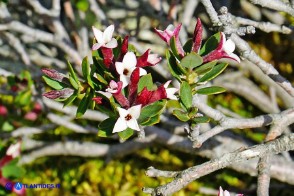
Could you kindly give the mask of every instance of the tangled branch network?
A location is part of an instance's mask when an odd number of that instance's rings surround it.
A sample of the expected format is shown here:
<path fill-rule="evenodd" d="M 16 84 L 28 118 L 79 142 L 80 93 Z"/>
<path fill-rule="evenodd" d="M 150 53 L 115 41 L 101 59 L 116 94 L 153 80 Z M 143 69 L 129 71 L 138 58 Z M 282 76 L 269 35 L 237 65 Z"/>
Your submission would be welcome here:
<path fill-rule="evenodd" d="M 146 175 L 150 177 L 173 178 L 169 183 L 156 187 L 144 187 L 143 192 L 153 195 L 170 195 L 186 187 L 189 183 L 218 170 L 228 167 L 240 172 L 257 176 L 257 195 L 262 196 L 269 195 L 270 182 L 271 178 L 294 185 L 294 165 L 291 155 L 287 152 L 294 149 L 294 136 L 290 127 L 294 122 L 294 89 L 290 81 L 281 75 L 274 65 L 262 59 L 242 37 L 259 31 L 292 34 L 292 28 L 283 24 L 285 18 L 294 16 L 294 1 L 267 0 L 241 1 L 242 9 L 251 17 L 247 18 L 231 14 L 233 1 L 188 0 L 181 5 L 176 0 L 170 5 L 165 1 L 149 1 L 147 6 L 137 18 L 138 27 L 133 33 L 136 37 L 128 36 L 127 30 L 122 27 L 111 14 L 105 13 L 100 6 L 102 1 L 89 0 L 90 10 L 105 27 L 103 31 L 98 25 L 77 27 L 75 23 L 76 17 L 81 21 L 85 20 L 85 12 L 75 12 L 70 1 L 53 0 L 48 3 L 26 0 L 24 5 L 28 10 L 23 21 L 17 19 L 21 16 L 11 6 L 18 2 L 0 3 L 0 56 L 8 59 L 24 69 L 28 69 L 31 73 L 19 74 L 17 68 L 12 68 L 4 64 L 0 69 L 0 76 L 13 77 L 13 82 L 0 88 L 2 94 L 15 97 L 16 103 L 22 105 L 25 97 L 34 107 L 26 117 L 27 120 L 34 121 L 43 112 L 49 123 L 36 126 L 15 127 L 11 132 L 0 133 L 1 139 L 21 138 L 23 147 L 19 164 L 27 164 L 40 157 L 57 155 L 91 157 L 106 157 L 107 161 L 124 156 L 145 148 L 159 145 L 169 149 L 204 157 L 211 160 L 180 171 L 167 171 L 152 167 L 147 168 Z M 42 134 L 59 126 L 64 126 L 76 133 L 97 135 L 101 137 L 108 137 L 120 142 L 112 144 L 76 141 L 60 141 L 50 142 L 31 139 L 34 134 Z M 242 97 L 263 113 L 247 119 L 222 106 L 213 107 L 208 104 L 209 96 L 226 92 Z M 140 45 L 140 40 L 144 40 L 148 33 L 141 37 L 140 22 L 142 15 L 160 18 L 166 15 L 171 25 L 162 23 L 166 28 L 162 30 L 150 26 L 152 38 L 150 47 L 145 48 Z M 249 128 L 254 132 L 262 130 L 266 135 L 263 143 L 251 142 L 231 130 L 246 132 Z M 97 122 L 98 128 L 90 125 L 84 126 L 78 125 L 78 118 Z M 8 116 L 8 111 L 4 105 L 0 105 L 0 116 Z M 220 187 L 212 193 L 222 195 L 230 195 Z M 205 11 L 192 21 L 195 11 L 199 8 Z M 166 49 L 165 58 L 160 57 L 158 48 Z M 212 31 L 217 32 L 205 40 L 206 33 Z M 138 1 L 137 6 L 147 5 L 145 1 Z M 33 81 L 41 81 L 41 75 L 44 82 L 37 85 Z M 262 15 L 270 21 L 260 21 Z M 65 14 L 67 19 L 61 20 L 61 14 Z M 181 9 L 183 13 L 181 18 L 177 18 Z M 257 82 L 267 88 L 260 89 Z M 94 41 L 90 49 L 89 44 L 93 37 Z M 68 63 L 61 60 L 65 55 Z M 226 2 L 226 7 L 217 5 Z M 160 84 L 154 74 L 160 78 Z M 187 35 L 193 35 L 189 40 Z M 115 21 L 111 25 L 108 21 Z M 36 19 L 34 14 L 41 18 Z"/>

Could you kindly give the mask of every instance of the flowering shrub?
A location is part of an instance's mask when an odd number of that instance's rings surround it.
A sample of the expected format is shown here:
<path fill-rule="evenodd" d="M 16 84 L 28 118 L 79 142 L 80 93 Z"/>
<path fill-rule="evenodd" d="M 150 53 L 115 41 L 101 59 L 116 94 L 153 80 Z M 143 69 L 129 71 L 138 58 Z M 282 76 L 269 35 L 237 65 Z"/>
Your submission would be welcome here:
<path fill-rule="evenodd" d="M 45 97 L 64 102 L 64 107 L 71 103 L 76 99 L 82 97 L 77 110 L 76 117 L 80 117 L 85 113 L 88 108 L 95 109 L 108 115 L 110 117 L 99 124 L 99 128 L 98 135 L 104 137 L 109 136 L 117 132 L 121 139 L 126 139 L 133 135 L 134 131 L 141 131 L 142 127 L 157 124 L 160 120 L 160 116 L 169 100 L 173 100 L 174 105 L 179 107 L 172 112 L 181 121 L 189 121 L 192 126 L 202 122 L 206 122 L 210 119 L 197 114 L 197 110 L 192 105 L 192 96 L 197 93 L 207 95 L 220 93 L 226 91 L 221 87 L 214 86 L 202 88 L 199 87 L 217 76 L 229 65 L 225 63 L 218 63 L 218 59 L 225 58 L 229 58 L 239 62 L 239 57 L 233 53 L 235 46 L 231 40 L 226 40 L 224 33 L 217 33 L 211 37 L 202 45 L 202 24 L 198 18 L 193 38 L 188 40 L 183 46 L 180 40 L 179 35 L 181 24 L 174 28 L 170 26 L 164 31 L 154 29 L 160 38 L 168 44 L 170 48 L 166 53 L 166 58 L 168 66 L 172 75 L 180 84 L 180 89 L 169 87 L 171 81 L 167 81 L 165 84 L 157 85 L 153 82 L 152 74 L 146 72 L 145 67 L 150 66 L 156 66 L 162 59 L 156 54 L 151 54 L 150 48 L 141 55 L 136 51 L 135 47 L 128 43 L 128 37 L 123 38 L 119 37 L 113 38 L 114 26 L 111 25 L 103 32 L 93 27 L 95 42 L 92 47 L 92 56 L 93 64 L 90 64 L 87 57 L 84 58 L 82 64 L 82 71 L 83 79 L 79 79 L 71 64 L 69 62 L 69 75 L 67 76 L 51 69 L 43 69 L 45 82 L 55 90 L 44 93 Z"/>

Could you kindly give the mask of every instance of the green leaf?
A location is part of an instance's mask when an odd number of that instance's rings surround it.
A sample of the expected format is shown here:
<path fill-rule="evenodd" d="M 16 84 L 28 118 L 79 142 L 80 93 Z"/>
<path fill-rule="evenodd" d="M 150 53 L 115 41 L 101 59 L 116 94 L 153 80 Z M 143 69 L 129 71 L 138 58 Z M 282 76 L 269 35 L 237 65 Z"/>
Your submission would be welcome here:
<path fill-rule="evenodd" d="M 192 105 L 192 90 L 190 86 L 187 82 L 183 81 L 185 82 L 182 82 L 180 89 L 180 99 L 183 104 L 186 108 L 187 109 L 189 109 Z"/>
<path fill-rule="evenodd" d="M 194 52 L 192 52 L 186 56 L 182 59 L 180 64 L 184 67 L 191 69 L 192 69 L 199 66 L 203 63 L 203 60 L 201 56 Z"/>
<path fill-rule="evenodd" d="M 202 75 L 208 72 L 216 65 L 217 61 L 215 60 L 216 61 L 212 61 L 200 66 L 201 67 L 197 67 L 194 71 L 198 74 L 196 75 Z"/>
<path fill-rule="evenodd" d="M 207 73 L 201 78 L 200 79 L 198 82 L 204 82 L 209 81 L 216 77 L 225 70 L 225 68 L 229 65 L 226 63 L 221 63 L 212 68 L 212 70 Z"/>
<path fill-rule="evenodd" d="M 174 110 L 173 111 L 173 115 L 175 116 L 181 121 L 185 122 L 189 120 L 190 119 L 187 113 L 181 110 L 176 109 Z"/>
<path fill-rule="evenodd" d="M 88 61 L 88 59 L 89 58 L 85 57 L 82 62 L 82 70 L 83 76 L 86 81 L 92 89 L 94 89 L 94 85 L 92 81 L 91 76 L 92 75 L 93 75 L 92 69 L 90 72 L 90 65 Z M 91 74 L 90 73 L 91 71 Z"/>
<path fill-rule="evenodd" d="M 114 60 L 115 59 L 117 59 L 118 58 L 121 51 L 121 50 L 123 39 L 119 36 L 117 37 L 116 38 L 118 45 L 117 47 L 113 49 Z"/>
<path fill-rule="evenodd" d="M 166 100 L 162 100 L 164 101 L 157 101 L 151 104 L 146 106 L 141 109 L 141 113 L 139 118 L 138 121 L 140 124 L 145 122 L 149 120 L 149 118 L 150 118 L 157 115 L 162 113 L 162 112 L 165 107 L 166 103 L 167 103 Z"/>
<path fill-rule="evenodd" d="M 90 66 L 89 65 L 87 55 L 82 61 L 82 71 L 84 79 L 87 80 L 87 78 L 90 72 Z"/>
<path fill-rule="evenodd" d="M 72 86 L 77 90 L 79 89 L 79 85 L 78 84 L 74 79 L 70 73 L 69 76 L 69 80 Z"/>
<path fill-rule="evenodd" d="M 201 94 L 209 95 L 214 94 L 218 94 L 226 91 L 227 90 L 221 87 L 215 86 L 210 86 L 212 87 L 208 87 L 202 88 L 197 90 L 196 93 Z"/>
<path fill-rule="evenodd" d="M 77 84 L 79 84 L 79 81 L 77 76 L 70 62 L 68 60 L 68 65 L 70 73 L 70 74 Z"/>
<path fill-rule="evenodd" d="M 78 118 L 82 116 L 86 111 L 88 109 L 89 105 L 92 100 L 93 96 L 93 92 L 90 90 L 89 89 L 81 101 L 77 109 L 76 118 Z"/>
<path fill-rule="evenodd" d="M 216 49 L 220 41 L 221 35 L 221 33 L 219 32 L 215 34 L 209 38 L 201 48 L 199 53 L 202 57 L 203 56 L 209 53 L 215 49 Z"/>
<path fill-rule="evenodd" d="M 104 76 L 104 72 L 108 71 L 107 70 L 105 66 L 104 67 L 103 59 L 102 59 L 98 57 L 93 57 L 93 62 L 96 69 L 95 70 L 96 72 L 102 76 L 103 74 Z"/>
<path fill-rule="evenodd" d="M 170 40 L 170 47 L 172 52 L 176 58 L 180 60 L 181 58 L 179 55 L 179 53 L 176 46 L 176 41 L 174 35 Z"/>
<path fill-rule="evenodd" d="M 13 160 L 6 165 L 2 167 L 1 172 L 2 170 L 2 175 L 6 178 L 10 179 L 13 178 L 18 178 L 22 177 L 23 174 L 24 176 L 24 171 L 21 167 L 17 166 L 17 159 Z"/>
<path fill-rule="evenodd" d="M 108 118 L 100 123 L 98 127 L 98 136 L 103 137 L 108 137 L 112 135 L 113 129 L 115 124 L 117 120 L 116 118 L 112 117 L 110 118 Z"/>
<path fill-rule="evenodd" d="M 119 137 L 124 140 L 126 140 L 131 137 L 134 133 L 134 130 L 129 128 L 127 128 L 127 129 L 121 132 L 118 132 Z"/>
<path fill-rule="evenodd" d="M 152 90 L 153 84 L 152 77 L 150 73 L 141 77 L 138 83 L 138 93 L 142 91 L 144 87 L 147 87 L 148 90 Z"/>
<path fill-rule="evenodd" d="M 189 38 L 191 39 L 188 39 L 186 43 L 184 44 L 183 49 L 186 53 L 190 53 L 192 49 L 193 45 L 193 39 Z"/>
<path fill-rule="evenodd" d="M 20 79 L 26 79 L 28 83 L 28 87 L 31 87 L 33 83 L 32 76 L 31 78 L 31 73 L 29 71 L 25 70 L 23 70 L 20 75 Z"/>
<path fill-rule="evenodd" d="M 72 95 L 65 100 L 63 107 L 65 107 L 70 104 L 76 99 L 78 95 L 78 91 L 75 91 Z"/>
<path fill-rule="evenodd" d="M 92 66 L 90 73 L 87 77 L 87 82 L 92 89 L 95 89 L 95 85 L 92 79 L 94 75 L 95 69 L 92 68 L 94 67 L 92 64 L 91 68 Z"/>
<path fill-rule="evenodd" d="M 169 108 L 181 108 L 180 104 L 178 100 L 168 100 L 167 103 L 166 107 Z"/>
<path fill-rule="evenodd" d="M 77 4 L 76 2 L 76 7 L 80 10 L 84 12 L 86 12 L 88 10 L 89 6 L 89 4 L 87 0 L 78 0 Z"/>
<path fill-rule="evenodd" d="M 108 108 L 103 106 L 104 105 L 100 105 L 96 104 L 97 109 L 101 112 L 104 113 L 110 117 L 115 117 L 116 116 L 114 112 Z"/>
<path fill-rule="evenodd" d="M 8 121 L 4 121 L 2 124 L 2 127 L 0 127 L 1 130 L 4 131 L 9 132 L 14 130 L 14 126 Z"/>
<path fill-rule="evenodd" d="M 54 89 L 59 90 L 63 89 L 64 88 L 69 86 L 63 83 L 52 79 L 47 76 L 42 76 L 42 77 L 46 84 Z"/>
<path fill-rule="evenodd" d="M 201 116 L 203 117 L 196 117 L 192 119 L 193 122 L 197 124 L 200 123 L 208 123 L 210 120 L 210 118 L 206 116 Z"/>
<path fill-rule="evenodd" d="M 28 91 L 23 91 L 18 94 L 15 99 L 15 104 L 18 106 L 25 106 L 29 104 L 31 100 L 32 94 L 30 90 L 26 90 Z"/>
<path fill-rule="evenodd" d="M 128 44 L 128 51 L 131 52 L 135 52 L 133 53 L 137 54 L 137 51 L 135 46 L 131 44 Z"/>
<path fill-rule="evenodd" d="M 166 57 L 169 69 L 173 77 L 174 76 L 178 81 L 181 81 L 180 75 L 181 77 L 182 73 L 178 66 L 177 65 L 177 61 L 173 54 L 168 50 L 166 52 Z"/>
<path fill-rule="evenodd" d="M 160 122 L 160 114 L 155 116 L 154 116 L 150 118 L 146 121 L 142 123 L 141 124 L 141 125 L 146 126 L 150 126 L 156 124 Z"/>
<path fill-rule="evenodd" d="M 100 75 L 101 74 L 96 73 L 96 77 L 99 82 L 104 84 L 107 85 L 108 85 L 108 82 L 104 79 L 105 78 Z"/>

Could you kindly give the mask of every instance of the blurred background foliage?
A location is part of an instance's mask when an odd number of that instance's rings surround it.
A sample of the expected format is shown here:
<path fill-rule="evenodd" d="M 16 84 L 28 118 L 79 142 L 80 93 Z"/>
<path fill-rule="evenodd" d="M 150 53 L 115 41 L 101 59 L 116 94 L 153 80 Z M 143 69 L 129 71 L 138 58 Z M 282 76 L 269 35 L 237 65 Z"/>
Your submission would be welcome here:
<path fill-rule="evenodd" d="M 146 169 L 150 166 L 164 170 L 181 170 L 202 163 L 208 160 L 199 157 L 170 150 L 158 146 L 148 148 L 122 158 L 108 161 L 104 158 L 89 158 L 58 156 L 40 158 L 29 164 L 22 166 L 22 176 L 14 176 L 15 180 L 26 184 L 37 183 L 49 183 L 60 184 L 62 188 L 49 190 L 43 189 L 34 189 L 28 190 L 28 195 L 36 195 L 40 196 L 51 195 L 119 195 L 123 196 L 134 195 L 144 195 L 141 190 L 144 187 L 153 187 L 166 183 L 167 179 L 153 179 L 145 176 Z M 150 48 L 164 57 L 165 45 L 153 35 L 152 28 L 160 26 L 161 30 L 174 19 L 165 13 L 160 13 L 155 8 L 151 9 L 147 1 L 125 1 L 115 0 L 109 1 L 99 0 L 99 4 L 109 19 L 108 23 L 113 23 L 120 27 L 116 31 L 122 34 L 134 36 L 133 40 L 140 44 L 144 48 Z M 33 119 L 29 117 L 25 118 L 26 114 L 36 110 L 36 102 L 31 101 L 32 92 L 30 87 L 34 82 L 36 86 L 41 81 L 31 78 L 30 72 L 26 71 L 19 72 L 20 68 L 16 64 L 9 69 L 16 73 L 18 77 L 0 77 L 0 85 L 9 88 L 15 86 L 22 90 L 16 95 L 0 95 L 0 104 L 5 105 L 9 111 L 7 116 L 0 116 L 0 124 L 1 134 L 4 135 L 20 127 L 36 126 L 44 124 L 48 121 L 45 117 L 46 111 L 40 111 Z M 258 30 L 255 35 L 245 36 L 255 51 L 265 60 L 272 63 L 280 71 L 281 75 L 294 82 L 293 72 L 294 50 L 293 34 L 290 36 L 277 33 L 265 33 Z M 245 174 L 238 173 L 229 169 L 224 169 L 204 177 L 190 184 L 175 195 L 179 196 L 188 195 L 204 195 L 203 187 L 216 189 L 220 186 L 233 192 L 243 190 L 244 195 L 255 195 L 256 178 Z M 209 97 L 209 104 L 215 107 L 219 105 L 243 117 L 253 117 L 263 113 L 248 101 L 233 93 L 227 92 L 222 94 Z M 66 128 L 61 126 L 43 134 L 35 135 L 34 139 L 50 141 L 78 140 L 98 142 L 102 140 L 92 135 L 86 135 L 74 133 Z M 86 25 L 89 29 L 93 25 L 102 28 L 103 21 L 97 21 L 95 15 L 89 11 L 90 5 L 87 0 L 71 0 L 75 13 L 80 12 L 84 13 L 85 18 L 76 17 L 75 28 Z M 258 143 L 262 142 L 265 136 L 265 130 L 254 131 L 250 129 L 246 130 L 233 130 L 236 134 L 240 134 L 251 141 Z M 293 195 L 294 187 L 272 180 L 271 195 Z M 201 15 L 205 25 L 209 27 L 207 16 L 203 15 L 203 7 L 195 10 L 194 17 L 191 21 L 192 26 L 187 28 L 188 34 L 193 34 L 196 18 Z M 250 17 L 246 11 L 242 11 L 240 1 L 234 1 L 229 9 L 236 13 Z M 176 2 L 179 4 L 175 19 L 181 18 L 184 1 L 178 1 L 168 0 L 166 6 Z M 1 153 L 5 152 L 4 146 L 13 141 L 12 139 L 7 139 L 1 142 Z M 285 23 L 294 25 L 294 18 L 284 14 L 285 18 Z M 95 123 L 84 120 L 77 120 L 82 125 L 91 124 L 95 127 Z M 0 194 L 10 194 L 0 186 Z M 63 62 L 65 58 L 62 53 L 60 57 Z M 233 65 L 228 71 L 236 69 Z M 268 94 L 268 89 L 261 87 Z M 207 29 L 206 33 L 213 33 Z M 8 59 L 0 59 L 4 61 Z"/>

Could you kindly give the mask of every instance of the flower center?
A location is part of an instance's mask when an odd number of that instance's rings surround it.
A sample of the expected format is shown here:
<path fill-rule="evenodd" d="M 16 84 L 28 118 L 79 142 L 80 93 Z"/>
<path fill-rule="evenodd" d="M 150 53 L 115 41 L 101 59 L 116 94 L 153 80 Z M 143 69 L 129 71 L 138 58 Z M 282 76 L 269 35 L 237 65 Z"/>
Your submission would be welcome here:
<path fill-rule="evenodd" d="M 125 115 L 125 120 L 128 121 L 133 118 L 132 117 L 129 113 L 126 117 Z"/>
<path fill-rule="evenodd" d="M 127 76 L 129 72 L 129 70 L 128 69 L 124 69 L 123 72 L 123 74 Z"/>

